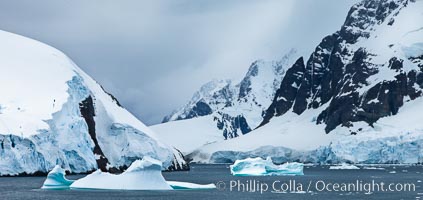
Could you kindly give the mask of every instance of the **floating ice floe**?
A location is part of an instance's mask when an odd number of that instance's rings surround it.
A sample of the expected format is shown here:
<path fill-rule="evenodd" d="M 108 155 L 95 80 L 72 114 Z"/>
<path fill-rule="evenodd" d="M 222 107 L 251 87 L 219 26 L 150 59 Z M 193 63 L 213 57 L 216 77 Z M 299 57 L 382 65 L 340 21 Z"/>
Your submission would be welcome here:
<path fill-rule="evenodd" d="M 295 162 L 291 163 L 287 163 L 280 165 L 275 165 L 269 156 L 266 160 L 259 157 L 257 158 L 249 158 L 242 160 L 237 160 L 234 164 L 230 166 L 231 173 L 235 176 L 271 176 L 294 175 L 304 175 L 303 172 L 304 164 Z"/>
<path fill-rule="evenodd" d="M 118 175 L 112 174 L 98 170 L 81 179 L 73 181 L 68 180 L 63 176 L 65 175 L 64 170 L 57 166 L 52 172 L 50 172 L 42 188 L 43 189 L 90 189 L 113 190 L 175 190 L 198 189 L 213 189 L 217 187 L 213 184 L 203 185 L 185 182 L 170 181 L 166 181 L 162 175 L 161 171 L 162 169 L 162 162 L 146 156 L 142 160 L 138 160 L 132 163 L 132 165 L 124 172 Z"/>
<path fill-rule="evenodd" d="M 373 170 L 385 170 L 385 168 L 375 167 L 365 167 L 362 169 Z"/>
<path fill-rule="evenodd" d="M 61 167 L 57 165 L 47 176 L 47 178 L 44 182 L 42 188 L 43 189 L 68 189 L 70 185 L 74 182 L 73 180 L 69 180 L 65 178 L 65 170 L 61 168 Z"/>
<path fill-rule="evenodd" d="M 332 166 L 331 165 L 329 169 L 334 170 L 344 170 L 342 169 L 355 170 L 360 169 L 359 167 L 352 165 L 344 163 L 340 164 L 342 165 Z"/>
<path fill-rule="evenodd" d="M 216 187 L 216 185 L 214 184 L 204 184 L 206 185 L 197 184 L 186 182 L 168 181 L 166 182 L 175 190 L 186 190 L 203 189 L 215 189 Z"/>

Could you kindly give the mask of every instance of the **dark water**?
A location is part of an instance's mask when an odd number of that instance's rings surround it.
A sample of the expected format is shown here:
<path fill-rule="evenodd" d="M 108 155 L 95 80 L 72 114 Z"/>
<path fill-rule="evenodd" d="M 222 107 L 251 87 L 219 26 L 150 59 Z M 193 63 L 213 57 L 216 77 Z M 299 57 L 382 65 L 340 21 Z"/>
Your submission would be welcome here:
<path fill-rule="evenodd" d="M 210 190 L 168 191 L 112 191 L 90 190 L 58 190 L 48 191 L 39 189 L 44 181 L 44 177 L 32 177 L 0 178 L 0 199 L 67 199 L 71 200 L 94 199 L 181 199 L 187 200 L 222 199 L 322 199 L 328 200 L 333 199 L 423 199 L 423 166 L 417 166 L 407 167 L 405 166 L 387 167 L 383 170 L 370 170 L 366 169 L 356 170 L 329 170 L 328 167 L 317 166 L 313 167 L 306 167 L 304 170 L 305 176 L 285 177 L 235 177 L 231 176 L 227 165 L 193 165 L 191 171 L 187 172 L 179 172 L 163 173 L 167 180 L 192 182 L 202 184 L 213 183 L 217 183 L 220 189 Z M 391 183 L 396 184 L 401 191 L 369 191 L 364 189 L 371 187 L 377 189 L 376 185 L 370 186 L 364 186 L 374 183 L 379 184 L 379 189 L 382 181 L 386 186 Z M 322 187 L 329 185 L 327 188 L 334 190 L 335 184 L 339 184 L 338 191 L 317 191 L 323 189 Z M 340 191 L 342 184 L 350 184 L 350 189 L 355 191 Z M 247 183 L 255 183 L 259 188 L 249 187 Z M 407 189 L 412 189 L 412 183 L 415 187 L 415 191 L 402 191 Z M 70 176 L 69 179 L 76 179 L 83 176 Z M 351 185 L 355 183 L 357 187 L 355 190 Z M 359 189 L 361 183 L 362 191 L 356 191 Z M 263 191 L 259 191 L 261 186 Z M 268 189 L 264 191 L 267 185 Z M 234 185 L 239 183 L 240 186 Z"/>

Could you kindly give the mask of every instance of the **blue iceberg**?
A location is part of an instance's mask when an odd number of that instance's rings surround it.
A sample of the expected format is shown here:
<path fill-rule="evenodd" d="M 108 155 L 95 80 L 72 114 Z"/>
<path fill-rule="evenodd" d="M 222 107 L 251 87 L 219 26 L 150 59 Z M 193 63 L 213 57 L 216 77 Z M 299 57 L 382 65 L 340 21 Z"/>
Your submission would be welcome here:
<path fill-rule="evenodd" d="M 275 165 L 270 157 L 265 160 L 259 157 L 257 158 L 249 158 L 242 160 L 237 160 L 234 164 L 230 166 L 231 174 L 235 176 L 276 176 L 293 175 L 291 176 L 298 175 L 304 175 L 303 171 L 304 165 L 303 163 L 291 162 L 293 163 L 287 163 L 280 165 Z"/>
<path fill-rule="evenodd" d="M 162 162 L 147 156 L 146 156 L 141 160 L 137 160 L 131 164 L 131 165 L 126 171 L 119 175 L 113 174 L 106 172 L 102 172 L 99 170 L 89 175 L 74 182 L 70 187 L 72 189 L 90 189 L 123 190 L 172 190 L 172 188 L 166 181 L 162 175 L 161 171 L 162 167 Z"/>
<path fill-rule="evenodd" d="M 45 180 L 43 184 L 42 189 L 68 189 L 70 186 L 74 181 L 73 180 L 69 180 L 65 178 L 65 170 L 58 166 L 59 165 L 55 166 L 53 170 L 47 175 L 47 179 Z"/>
<path fill-rule="evenodd" d="M 184 190 L 207 189 L 214 189 L 217 187 L 213 184 L 203 185 L 185 182 L 171 181 L 166 181 L 162 175 L 161 171 L 162 167 L 162 162 L 147 156 L 146 156 L 141 160 L 137 160 L 131 164 L 131 166 L 124 172 L 120 174 L 112 174 L 98 170 L 90 174 L 83 178 L 74 181 L 65 179 L 65 171 L 57 165 L 49 174 L 43 185 L 42 189 L 90 189 L 113 190 Z"/>

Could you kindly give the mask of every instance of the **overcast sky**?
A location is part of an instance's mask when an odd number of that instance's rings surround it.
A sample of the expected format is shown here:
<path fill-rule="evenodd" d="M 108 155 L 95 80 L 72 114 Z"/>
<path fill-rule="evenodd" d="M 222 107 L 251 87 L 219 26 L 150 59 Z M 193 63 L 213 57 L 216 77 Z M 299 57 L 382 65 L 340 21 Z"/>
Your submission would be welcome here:
<path fill-rule="evenodd" d="M 89 74 L 119 99 L 126 108 L 147 124 L 159 123 L 163 116 L 186 103 L 201 85 L 213 79 L 229 79 L 240 80 L 252 62 L 258 59 L 274 60 L 279 58 L 291 48 L 296 48 L 306 54 L 320 42 L 323 36 L 333 33 L 340 28 L 349 9 L 357 0 L 153 0 L 71 0 L 0 0 L 0 29 L 12 32 L 36 39 L 55 47 L 64 52 Z"/>

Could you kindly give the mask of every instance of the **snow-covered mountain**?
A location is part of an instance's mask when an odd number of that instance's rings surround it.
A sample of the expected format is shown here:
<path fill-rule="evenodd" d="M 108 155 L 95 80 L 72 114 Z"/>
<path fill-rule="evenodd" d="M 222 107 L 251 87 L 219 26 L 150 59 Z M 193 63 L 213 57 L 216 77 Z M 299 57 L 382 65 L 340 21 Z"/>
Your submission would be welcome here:
<path fill-rule="evenodd" d="M 281 73 L 280 83 L 276 90 L 269 93 L 273 98 L 266 111 L 259 127 L 246 135 L 228 140 L 221 140 L 201 146 L 189 154 L 194 161 L 205 162 L 229 162 L 250 156 L 272 156 L 274 160 L 284 161 L 289 160 L 299 160 L 305 162 L 320 162 L 324 163 L 343 162 L 382 163 L 412 163 L 423 162 L 423 125 L 418 122 L 423 120 L 422 110 L 423 66 L 423 20 L 423 0 L 364 0 L 351 8 L 340 30 L 324 38 L 308 59 L 303 57 L 294 57 L 292 64 Z M 188 131 L 179 133 L 189 136 L 192 134 Z M 181 148 L 191 144 L 180 142 Z M 167 135 L 157 128 L 161 137 Z"/>
<path fill-rule="evenodd" d="M 68 57 L 61 52 L 45 44 L 11 33 L 0 31 L 0 95 L 0 175 L 11 175 L 40 173 L 49 172 L 55 165 L 59 165 L 73 173 L 86 172 L 99 168 L 105 171 L 117 171 L 131 164 L 134 160 L 149 156 L 163 161 L 165 166 L 173 169 L 183 167 L 185 164 L 180 153 L 157 140 L 155 133 L 122 107 L 113 96 L 104 91 L 102 87 L 73 63 Z"/>
<path fill-rule="evenodd" d="M 278 61 L 267 61 L 259 60 L 252 63 L 244 78 L 237 84 L 233 84 L 232 80 L 214 80 L 204 85 L 196 92 L 188 103 L 168 116 L 164 117 L 163 124 L 161 124 L 150 127 L 161 135 L 158 136 L 166 142 L 172 142 L 173 145 L 182 147 L 181 149 L 184 153 L 189 152 L 205 144 L 227 139 L 234 138 L 248 133 L 259 125 L 263 120 L 263 115 L 272 102 L 276 91 L 280 84 L 284 73 L 289 66 L 291 66 L 297 54 L 296 50 L 292 49 Z M 187 141 L 192 141 L 193 145 L 186 146 L 181 144 Z M 182 140 L 177 138 L 182 134 L 186 135 Z"/>
<path fill-rule="evenodd" d="M 301 57 L 285 77 L 273 103 L 266 114 L 264 125 L 274 116 L 280 116 L 291 110 L 299 115 L 307 109 L 318 108 L 328 103 L 328 107 L 317 116 L 317 122 L 326 124 L 325 129 L 328 133 L 340 125 L 351 128 L 355 133 L 360 131 L 352 129 L 353 122 L 364 121 L 371 125 L 382 117 L 396 114 L 406 100 L 413 100 L 421 95 L 422 73 L 418 63 L 421 59 L 413 57 L 422 52 L 415 51 L 422 48 L 422 25 L 411 17 L 421 17 L 421 12 L 413 9 L 420 9 L 421 3 L 403 0 L 399 1 L 387 1 L 365 0 L 351 8 L 344 24 L 339 31 L 324 38 L 306 62 Z M 297 87 L 291 86 L 293 82 Z"/>

